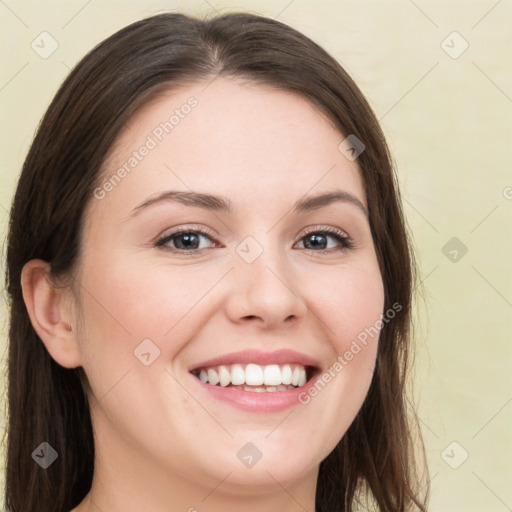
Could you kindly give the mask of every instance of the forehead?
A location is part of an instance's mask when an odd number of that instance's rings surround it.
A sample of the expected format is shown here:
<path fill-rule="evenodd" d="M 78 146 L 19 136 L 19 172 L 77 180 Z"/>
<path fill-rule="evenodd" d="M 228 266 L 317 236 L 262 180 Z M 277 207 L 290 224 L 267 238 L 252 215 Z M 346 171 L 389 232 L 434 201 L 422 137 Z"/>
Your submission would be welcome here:
<path fill-rule="evenodd" d="M 103 183 L 121 173 L 123 178 L 114 184 L 102 203 L 102 207 L 122 208 L 132 206 L 143 197 L 168 189 L 206 191 L 230 197 L 235 204 L 239 201 L 251 202 L 254 207 L 261 207 L 261 200 L 283 202 L 288 196 L 292 202 L 309 191 L 318 192 L 340 187 L 355 195 L 366 205 L 365 196 L 357 163 L 347 159 L 338 147 L 344 137 L 327 116 L 298 94 L 251 82 L 217 77 L 216 79 L 181 87 L 161 93 L 136 112 L 126 124 L 104 166 Z"/>

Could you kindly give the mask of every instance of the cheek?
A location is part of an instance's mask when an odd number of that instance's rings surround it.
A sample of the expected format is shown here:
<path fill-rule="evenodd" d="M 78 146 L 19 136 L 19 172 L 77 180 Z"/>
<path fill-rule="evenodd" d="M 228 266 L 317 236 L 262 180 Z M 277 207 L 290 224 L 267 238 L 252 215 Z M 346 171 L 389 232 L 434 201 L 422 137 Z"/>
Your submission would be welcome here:
<path fill-rule="evenodd" d="M 365 399 L 373 376 L 378 344 L 380 319 L 383 313 L 384 303 L 384 293 L 382 281 L 377 263 L 372 259 L 358 261 L 355 265 L 326 270 L 325 276 L 319 275 L 315 280 L 317 293 L 310 296 L 315 315 L 320 317 L 322 327 L 328 341 L 329 363 L 311 384 L 299 395 L 299 400 L 307 412 L 321 419 L 323 432 L 317 451 L 325 456 L 341 439 L 358 413 Z"/>
<path fill-rule="evenodd" d="M 317 305 L 315 313 L 321 317 L 324 331 L 329 342 L 330 364 L 320 376 L 317 392 L 323 388 L 323 383 L 331 390 L 327 393 L 322 393 L 325 406 L 329 406 L 330 400 L 341 405 L 346 414 L 345 418 L 353 418 L 364 400 L 372 378 L 374 370 L 384 305 L 384 289 L 377 262 L 371 259 L 346 267 L 338 268 L 336 272 L 331 271 L 324 278 L 324 285 L 316 290 L 326 290 L 325 294 L 318 291 L 316 297 L 312 297 L 312 303 Z M 320 275 L 315 281 L 318 285 L 323 282 Z M 316 397 L 316 390 L 311 392 Z M 305 396 L 306 403 L 310 397 Z M 334 423 L 338 420 L 333 416 Z"/>
<path fill-rule="evenodd" d="M 135 265 L 126 260 L 124 265 L 108 260 L 104 256 L 95 262 L 91 259 L 83 273 L 84 290 L 81 299 L 83 323 L 80 335 L 83 366 L 91 388 L 93 405 L 97 400 L 100 404 L 99 410 L 120 430 L 127 429 L 135 439 L 146 429 L 150 429 L 144 417 L 154 417 L 154 412 L 158 410 L 165 423 L 177 431 L 182 427 L 175 425 L 173 411 L 176 407 L 185 414 L 190 414 L 193 421 L 194 404 L 169 374 L 169 362 L 173 360 L 202 325 L 199 317 L 204 316 L 200 300 L 215 283 L 214 276 L 199 278 L 197 273 L 169 268 L 150 268 L 146 265 Z M 140 412 L 137 423 L 133 422 L 133 409 Z"/>
<path fill-rule="evenodd" d="M 194 334 L 192 322 L 202 310 L 202 305 L 207 302 L 206 296 L 220 278 L 213 272 L 199 273 L 190 268 L 171 267 L 159 264 L 139 264 L 135 257 L 131 263 L 129 258 L 112 261 L 99 255 L 90 259 L 83 272 L 82 312 L 84 319 L 84 339 L 83 350 L 91 366 L 112 364 L 118 367 L 133 363 L 137 347 L 145 340 L 150 339 L 167 360 L 171 360 Z"/>
<path fill-rule="evenodd" d="M 362 261 L 361 264 L 326 272 L 324 276 L 317 276 L 315 280 L 317 292 L 311 299 L 313 304 L 317 304 L 317 314 L 321 315 L 327 336 L 337 354 L 341 354 L 350 349 L 353 340 L 364 340 L 366 335 L 366 341 L 372 340 L 376 344 L 379 336 L 375 333 L 384 308 L 384 291 L 381 276 L 376 262 L 364 265 Z"/>

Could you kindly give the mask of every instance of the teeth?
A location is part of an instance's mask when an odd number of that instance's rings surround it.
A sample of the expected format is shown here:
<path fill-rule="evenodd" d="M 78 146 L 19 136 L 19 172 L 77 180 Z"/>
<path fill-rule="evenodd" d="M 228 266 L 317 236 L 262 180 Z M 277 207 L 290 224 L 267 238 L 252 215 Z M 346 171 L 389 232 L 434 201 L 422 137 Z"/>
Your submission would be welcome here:
<path fill-rule="evenodd" d="M 245 391 L 257 392 L 258 393 L 267 392 L 284 391 L 288 390 L 295 389 L 294 387 L 290 385 L 286 386 L 283 385 L 279 386 L 268 386 L 264 387 L 258 386 L 260 387 L 245 385 L 241 386 L 236 386 L 236 389 L 241 389 Z"/>
<path fill-rule="evenodd" d="M 291 365 L 285 364 L 287 365 L 284 365 L 281 372 L 282 377 L 282 384 L 289 385 L 292 383 L 292 370 L 290 366 Z"/>
<path fill-rule="evenodd" d="M 246 379 L 246 384 L 256 386 L 264 384 L 264 373 L 262 367 L 258 365 L 254 364 L 248 364 L 245 369 Z"/>
<path fill-rule="evenodd" d="M 256 392 L 269 392 L 282 391 L 299 387 L 305 384 L 307 380 L 306 370 L 302 365 L 288 364 L 280 365 L 274 364 L 263 366 L 251 363 L 245 366 L 240 364 L 226 365 L 221 365 L 217 367 L 208 368 L 204 368 L 193 373 L 204 383 L 226 387 L 230 385 L 239 389 L 248 390 Z"/>
<path fill-rule="evenodd" d="M 240 385 L 245 384 L 245 372 L 243 368 L 240 364 L 235 364 L 231 366 L 231 383 L 234 385 Z"/>
<path fill-rule="evenodd" d="M 226 387 L 231 382 L 231 378 L 230 371 L 225 367 L 227 366 L 219 366 L 219 376 L 220 384 L 222 387 Z"/>
<path fill-rule="evenodd" d="M 218 373 L 213 369 L 208 369 L 207 373 L 208 381 L 210 384 L 214 385 L 218 384 L 220 379 L 219 378 Z"/>
<path fill-rule="evenodd" d="M 295 386 L 298 386 L 299 376 L 300 371 L 297 367 L 293 370 L 291 384 Z M 211 384 L 211 381 L 210 382 Z"/>
<path fill-rule="evenodd" d="M 277 385 L 282 383 L 281 371 L 278 365 L 270 365 L 265 367 L 263 372 L 264 378 L 264 385 Z"/>

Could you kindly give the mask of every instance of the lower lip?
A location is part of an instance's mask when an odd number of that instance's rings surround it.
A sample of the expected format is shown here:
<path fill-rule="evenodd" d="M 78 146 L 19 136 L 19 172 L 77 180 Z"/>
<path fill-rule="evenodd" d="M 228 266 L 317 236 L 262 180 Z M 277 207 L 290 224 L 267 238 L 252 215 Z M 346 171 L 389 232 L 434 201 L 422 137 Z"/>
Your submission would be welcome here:
<path fill-rule="evenodd" d="M 193 376 L 194 379 L 201 388 L 217 399 L 244 410 L 256 412 L 279 412 L 300 404 L 299 396 L 305 393 L 309 387 L 313 384 L 317 377 L 314 377 L 302 386 L 291 390 L 270 392 L 254 392 L 237 389 L 206 384 Z"/>

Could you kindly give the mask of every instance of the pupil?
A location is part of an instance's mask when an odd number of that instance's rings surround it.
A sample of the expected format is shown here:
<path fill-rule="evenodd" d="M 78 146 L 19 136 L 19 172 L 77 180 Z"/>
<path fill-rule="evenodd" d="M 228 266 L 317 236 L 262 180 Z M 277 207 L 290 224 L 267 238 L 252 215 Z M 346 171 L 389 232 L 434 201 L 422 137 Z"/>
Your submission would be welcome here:
<path fill-rule="evenodd" d="M 307 240 L 309 240 L 308 245 L 312 247 L 324 246 L 326 241 L 325 239 L 325 235 L 319 234 L 313 234 L 308 237 Z M 324 248 L 326 247 L 321 247 Z"/>
<path fill-rule="evenodd" d="M 191 245 L 195 247 L 192 248 L 198 248 L 194 246 L 196 245 L 198 240 L 198 236 L 195 234 L 181 234 L 177 239 L 178 241 L 182 241 L 183 242 L 178 242 L 178 248 L 183 248 L 187 249 L 191 248 Z"/>

